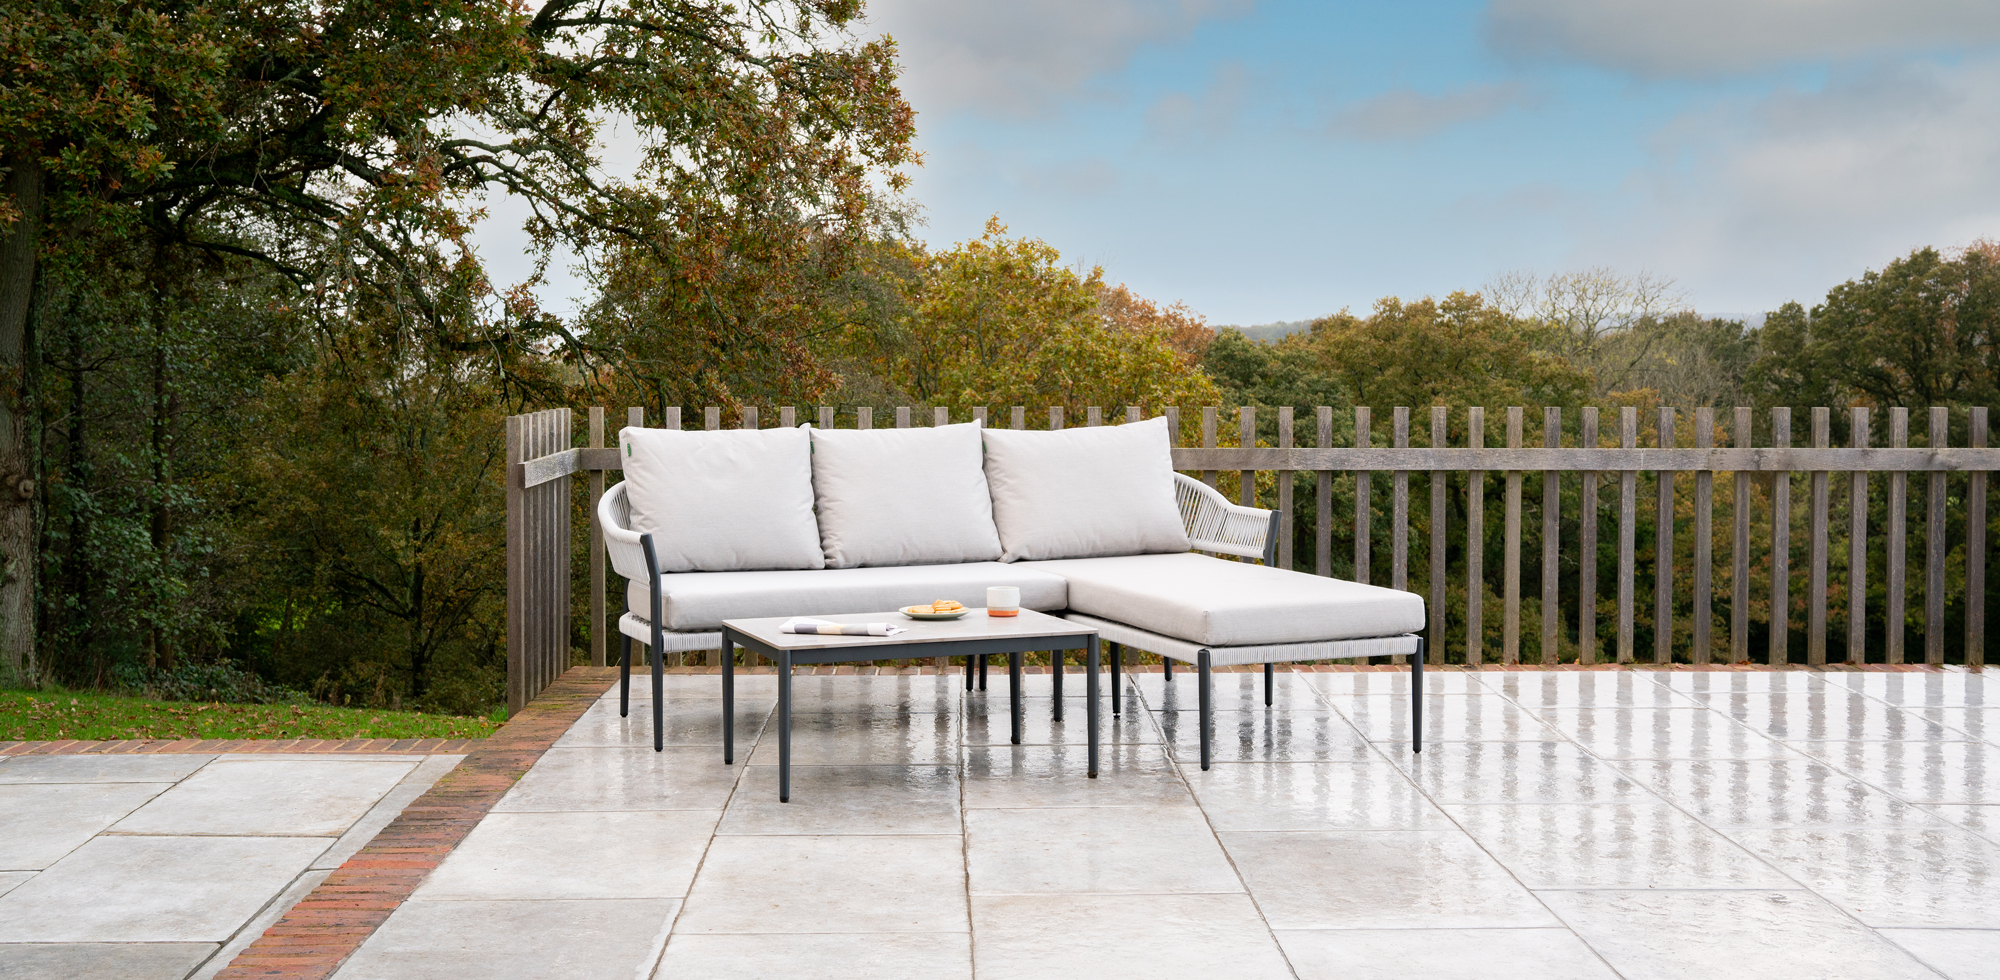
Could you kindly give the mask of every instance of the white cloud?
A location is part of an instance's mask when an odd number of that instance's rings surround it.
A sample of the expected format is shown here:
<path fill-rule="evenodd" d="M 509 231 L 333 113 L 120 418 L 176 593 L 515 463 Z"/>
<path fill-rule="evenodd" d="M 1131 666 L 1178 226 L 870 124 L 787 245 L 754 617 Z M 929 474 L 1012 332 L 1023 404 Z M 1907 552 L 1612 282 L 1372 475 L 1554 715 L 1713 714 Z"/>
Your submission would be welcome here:
<path fill-rule="evenodd" d="M 1821 92 L 1787 91 L 1686 116 L 1658 135 L 1658 163 L 1625 189 L 1640 203 L 1622 213 L 1594 215 L 1578 255 L 1626 266 L 1668 270 L 1694 289 L 1701 307 L 1749 312 L 1792 298 L 1807 302 L 1823 296 L 1827 288 L 1924 245 L 1946 248 L 2000 233 L 2000 58 L 1951 66 L 1918 64 L 1843 74 Z"/>
<path fill-rule="evenodd" d="M 1147 128 L 1153 135 L 1172 141 L 1222 138 L 1232 131 L 1251 94 L 1251 78 L 1241 62 L 1229 61 L 1218 64 L 1208 84 L 1197 94 L 1171 93 L 1157 100 L 1146 112 Z"/>
<path fill-rule="evenodd" d="M 1488 41 L 1503 52 L 1520 56 L 1573 59 L 1648 76 L 1701 75 L 1749 71 L 1787 64 L 1935 50 L 1963 50 L 2000 42 L 2000 4 L 1990 0 L 1491 0 L 1485 23 Z"/>
<path fill-rule="evenodd" d="M 1395 89 L 1344 107 L 1335 114 L 1328 126 L 1329 133 L 1367 140 L 1382 141 L 1421 139 L 1460 124 L 1494 117 L 1513 106 L 1527 104 L 1528 96 L 1525 86 L 1516 82 L 1471 85 L 1439 95 L 1429 95 L 1407 87 Z"/>
<path fill-rule="evenodd" d="M 875 0 L 867 6 L 870 30 L 895 37 L 904 71 L 901 86 L 914 107 L 921 111 L 945 112 L 964 109 L 1028 118 L 1045 113 L 1094 77 L 1122 70 L 1143 46 L 1184 39 L 1203 21 L 1248 14 L 1253 0 L 949 0 Z"/>

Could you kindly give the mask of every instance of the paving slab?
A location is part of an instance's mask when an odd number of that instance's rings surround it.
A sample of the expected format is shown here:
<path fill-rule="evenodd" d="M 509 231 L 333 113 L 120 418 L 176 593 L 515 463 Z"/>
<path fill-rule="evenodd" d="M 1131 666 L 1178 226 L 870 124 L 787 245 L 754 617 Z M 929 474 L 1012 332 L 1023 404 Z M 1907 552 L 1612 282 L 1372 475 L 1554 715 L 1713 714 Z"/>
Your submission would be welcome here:
<path fill-rule="evenodd" d="M 743 767 L 724 765 L 720 752 L 711 747 L 673 747 L 657 752 L 648 747 L 551 748 L 493 808 L 494 812 L 674 809 L 720 810 L 726 805 Z"/>
<path fill-rule="evenodd" d="M 1424 698 L 1423 737 L 1425 743 L 1500 741 L 1544 741 L 1561 737 L 1519 705 L 1496 695 L 1473 697 L 1432 694 Z M 1411 706 L 1408 697 L 1388 695 L 1359 697 L 1332 697 L 1328 700 L 1369 739 L 1378 742 L 1403 742 L 1411 739 Z"/>
<path fill-rule="evenodd" d="M 1732 841 L 1666 803 L 1606 803 L 1598 804 L 1454 805 L 1444 808 L 1472 838 L 1530 889 L 1600 888 L 1787 888 L 1793 882 Z"/>
<path fill-rule="evenodd" d="M 402 761 L 357 761 L 345 759 L 286 760 L 272 761 L 242 757 L 212 762 L 112 826 L 113 833 L 180 836 L 197 835 L 239 836 L 262 835 L 337 836 L 348 829 L 416 767 L 420 760 L 413 758 Z"/>
<path fill-rule="evenodd" d="M 1599 758 L 1610 760 L 1645 759 L 1728 759 L 1796 758 L 1796 754 L 1782 742 L 1767 736 L 1719 712 L 1693 707 L 1623 707 L 1547 708 L 1536 713 L 1543 721 Z"/>
<path fill-rule="evenodd" d="M 436 755 L 425 758 L 362 817 L 350 826 L 312 865 L 318 869 L 338 868 L 362 848 L 386 827 L 406 808 L 460 762 L 464 757 L 460 755 Z"/>
<path fill-rule="evenodd" d="M 1617 980 L 1617 973 L 1567 928 L 1522 928 L 1518 929 L 1362 929 L 1280 930 L 1275 934 L 1301 980 L 1611 980 Z"/>
<path fill-rule="evenodd" d="M 722 834 L 799 835 L 844 834 L 879 835 L 958 834 L 961 828 L 959 775 L 957 766 L 798 766 L 792 771 L 792 803 L 778 802 L 778 770 L 772 766 L 747 767 L 716 832 Z"/>
<path fill-rule="evenodd" d="M 1083 895 L 981 896 L 973 898 L 974 962 L 980 980 L 1047 980 L 1052 977 L 1078 977 L 1093 980 L 1158 980 L 1169 976 L 1211 980 L 1290 980 L 1294 976 L 1270 931 L 1247 895 L 1127 896 Z"/>
<path fill-rule="evenodd" d="M 1734 760 L 1726 758 L 1694 760 L 1638 761 L 1621 766 L 1624 772 L 1713 828 L 1834 827 L 1871 827 L 1889 829 L 1921 829 L 1934 826 L 1935 816 L 1814 759 L 1794 754 L 1788 758 Z"/>
<path fill-rule="evenodd" d="M 1212 826 L 1219 831 L 1305 831 L 1449 829 L 1453 822 L 1418 790 L 1402 770 L 1382 759 L 1354 762 L 1261 764 L 1219 763 L 1206 772 L 1190 766 L 1182 771 Z"/>
<path fill-rule="evenodd" d="M 1154 744 L 1106 744 L 1100 749 L 1100 779 L 1087 778 L 1087 749 L 1083 746 L 968 746 L 964 751 L 963 805 L 968 809 L 1005 808 L 1047 808 L 1081 806 L 1147 806 L 1191 802 L 1187 786 L 1161 746 Z"/>
<path fill-rule="evenodd" d="M 145 837 L 108 835 L 97 837 L 0 899 L 0 942 L 224 942 L 304 870 L 331 841 L 323 838 L 285 837 Z"/>
<path fill-rule="evenodd" d="M 34 877 L 35 871 L 17 871 L 15 872 L 0 872 L 0 895 L 3 895 Z"/>
<path fill-rule="evenodd" d="M 1539 896 L 1626 980 L 1684 980 L 1691 977 L 1724 977 L 1736 980 L 1937 980 L 1937 975 L 1900 948 L 1857 923 L 1827 903 L 1804 891 L 1647 891 L 1587 890 L 1542 892 Z"/>
<path fill-rule="evenodd" d="M 1024 702 L 1020 745 L 1067 745 L 1088 746 L 1087 701 L 1065 698 L 1066 712 L 1063 721 L 1054 721 L 1052 709 L 1053 698 Z M 969 700 L 964 711 L 964 740 L 966 745 L 1012 745 L 1012 729 L 1007 700 Z M 1100 746 L 1128 743 L 1159 743 L 1162 739 L 1158 729 L 1134 698 L 1133 705 L 1117 715 L 1111 715 L 1108 699 L 1100 701 Z"/>
<path fill-rule="evenodd" d="M 0 785 L 0 870 L 37 870 L 51 865 L 172 786 L 168 783 L 118 783 L 20 783 Z"/>
<path fill-rule="evenodd" d="M 1951 980 L 2000 980 L 2000 931 L 1965 929 L 1884 929 L 1881 934 Z"/>
<path fill-rule="evenodd" d="M 714 839 L 688 897 L 688 907 L 674 927 L 678 935 L 752 932 L 795 933 L 804 922 L 821 933 L 955 933 L 967 931 L 964 848 L 959 836 L 723 836 Z"/>
<path fill-rule="evenodd" d="M 1138 893 L 1148 894 L 1241 892 L 1242 886 L 1198 806 L 1095 807 L 1018 810 L 971 810 L 965 814 L 968 888 L 975 895 L 1011 894 Z"/>
<path fill-rule="evenodd" d="M 2000 803 L 2000 746 L 1968 741 L 1828 741 L 1795 743 L 1799 750 L 1908 802 L 1944 804 Z"/>
<path fill-rule="evenodd" d="M 1535 897 L 1466 834 L 1455 830 L 1310 833 L 1221 833 L 1220 838 L 1272 929 L 1360 928 L 1464 928 L 1554 926 L 1559 924 Z"/>
<path fill-rule="evenodd" d="M 195 967 L 217 951 L 217 944 L 175 943 L 40 943 L 36 944 L 0 944 L 0 978 L 42 978 L 68 980 L 182 980 Z"/>
<path fill-rule="evenodd" d="M 660 811 L 586 811 L 563 813 L 490 813 L 417 888 L 411 900 L 606 899 L 684 897 L 720 815 L 717 811 L 668 810 Z"/>
<path fill-rule="evenodd" d="M 1485 678 L 1486 686 L 1529 709 L 1568 707 L 1700 707 L 1702 703 L 1668 685 L 1663 685 L 1636 671 L 1585 671 L 1561 672 L 1509 671 Z"/>
<path fill-rule="evenodd" d="M 875 708 L 843 713 L 798 714 L 792 719 L 792 765 L 949 765 L 958 762 L 961 728 L 957 712 L 920 712 Z M 765 729 L 748 761 L 751 766 L 779 764 L 779 724 L 775 718 Z"/>
<path fill-rule="evenodd" d="M 1384 756 L 1404 770 L 1435 803 L 1528 803 L 1605 802 L 1652 798 L 1649 793 L 1610 764 L 1599 760 L 1571 742 L 1475 742 L 1429 747 L 1420 754 L 1409 753 L 1407 744 L 1386 743 L 1381 746 Z"/>
<path fill-rule="evenodd" d="M 1280 762 L 1359 761 L 1379 759 L 1378 753 L 1353 725 L 1330 707 L 1319 706 L 1280 711 L 1259 708 L 1213 712 L 1211 735 L 1211 762 Z M 1197 711 L 1161 711 L 1153 714 L 1172 753 L 1185 766 L 1199 769 L 1199 715 Z"/>
<path fill-rule="evenodd" d="M 652 702 L 636 703 L 627 715 L 620 716 L 616 701 L 599 700 L 554 744 L 558 747 L 593 746 L 653 746 Z M 662 700 L 664 745 L 720 746 L 724 743 L 720 700 L 673 699 Z M 736 736 L 739 745 L 751 745 L 775 706 L 775 699 L 744 699 L 735 704 Z"/>
<path fill-rule="evenodd" d="M 1922 831 L 1789 829 L 1734 831 L 1732 837 L 1794 879 L 1873 927 L 1933 927 L 2000 928 L 2000 886 L 2000 846 L 1954 826 Z"/>
<path fill-rule="evenodd" d="M 650 976 L 679 903 L 665 898 L 585 901 L 547 900 L 507 901 L 411 901 L 401 906 L 337 972 L 334 980 L 619 980 Z"/>
<path fill-rule="evenodd" d="M 109 755 L 42 755 L 11 757 L 8 764 L 0 767 L 0 783 L 62 783 L 107 782 L 171 783 L 184 779 L 217 756 L 200 754 Z"/>
<path fill-rule="evenodd" d="M 659 980 L 765 980 L 776 977 L 810 977 L 820 980 L 970 980 L 972 973 L 970 934 L 807 934 L 673 935 L 655 977 Z"/>

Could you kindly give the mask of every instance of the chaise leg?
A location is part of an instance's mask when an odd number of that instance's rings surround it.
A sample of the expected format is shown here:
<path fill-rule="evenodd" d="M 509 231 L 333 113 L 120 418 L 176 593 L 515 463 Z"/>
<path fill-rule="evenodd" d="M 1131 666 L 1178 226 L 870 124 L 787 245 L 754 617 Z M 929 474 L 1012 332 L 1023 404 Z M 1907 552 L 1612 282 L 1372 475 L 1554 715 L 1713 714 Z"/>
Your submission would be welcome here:
<path fill-rule="evenodd" d="M 1122 691 L 1121 680 L 1122 658 L 1122 645 L 1115 643 L 1108 643 L 1111 658 L 1110 679 L 1112 712 L 1114 716 L 1119 715 L 1121 710 L 1120 706 Z"/>
<path fill-rule="evenodd" d="M 1211 756 L 1211 671 L 1210 652 L 1205 648 L 1198 652 L 1198 714 L 1200 767 L 1204 772 L 1210 768 Z"/>
<path fill-rule="evenodd" d="M 1412 753 L 1421 753 L 1422 731 L 1423 689 L 1422 667 L 1427 649 L 1427 638 L 1420 637 L 1416 653 L 1411 660 L 1412 716 Z"/>
<path fill-rule="evenodd" d="M 1099 759 L 1100 745 L 1098 725 L 1100 720 L 1100 710 L 1098 702 L 1099 688 L 1100 638 L 1093 633 L 1087 640 L 1086 669 L 1088 748 L 1088 778 L 1097 778 L 1099 773 Z"/>
<path fill-rule="evenodd" d="M 732 633 L 726 629 L 722 632 L 722 705 L 724 732 L 724 757 L 725 765 L 733 765 L 734 726 L 733 703 L 734 649 L 736 645 Z"/>
<path fill-rule="evenodd" d="M 629 713 L 629 697 L 632 639 L 621 633 L 620 688 L 620 717 L 626 717 Z"/>
<path fill-rule="evenodd" d="M 1273 706 L 1274 676 L 1274 664 L 1267 662 L 1264 666 L 1264 702 L 1267 707 Z"/>

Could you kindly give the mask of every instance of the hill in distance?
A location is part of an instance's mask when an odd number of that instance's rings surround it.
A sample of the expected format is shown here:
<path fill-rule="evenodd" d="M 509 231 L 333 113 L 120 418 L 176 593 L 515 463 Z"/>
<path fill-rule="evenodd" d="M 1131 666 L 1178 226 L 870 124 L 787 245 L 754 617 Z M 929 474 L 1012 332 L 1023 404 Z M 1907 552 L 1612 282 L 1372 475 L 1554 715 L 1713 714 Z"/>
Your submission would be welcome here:
<path fill-rule="evenodd" d="M 1274 343 L 1287 335 L 1308 331 L 1312 320 L 1300 320 L 1298 321 L 1284 321 L 1250 326 L 1220 325 L 1214 329 L 1237 331 L 1249 339 L 1265 343 Z"/>

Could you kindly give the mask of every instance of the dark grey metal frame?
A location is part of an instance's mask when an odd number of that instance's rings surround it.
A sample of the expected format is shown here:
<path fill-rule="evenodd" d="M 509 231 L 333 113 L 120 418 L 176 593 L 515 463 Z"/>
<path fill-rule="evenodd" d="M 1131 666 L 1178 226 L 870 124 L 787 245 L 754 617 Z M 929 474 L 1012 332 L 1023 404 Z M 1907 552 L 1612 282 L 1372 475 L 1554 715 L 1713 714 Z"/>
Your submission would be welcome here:
<path fill-rule="evenodd" d="M 1197 651 L 1200 767 L 1204 772 L 1210 768 L 1212 749 L 1212 674 L 1209 649 L 1203 648 Z M 1410 660 L 1411 674 L 1412 752 L 1420 754 L 1422 745 L 1423 680 L 1422 669 L 1427 652 L 1427 638 L 1418 636 L 1417 650 Z M 1120 714 L 1120 700 L 1123 645 L 1112 641 L 1109 645 L 1113 716 Z M 1267 707 L 1274 703 L 1274 664 L 1267 662 L 1264 666 L 1264 700 Z M 1165 680 L 1172 681 L 1174 658 L 1162 656 Z"/>
<path fill-rule="evenodd" d="M 966 656 L 969 673 L 973 657 L 979 660 L 982 677 L 986 656 L 1005 653 L 1009 658 L 1011 742 L 1018 745 L 1021 738 L 1022 700 L 1021 690 L 1022 654 L 1036 650 L 1051 650 L 1058 660 L 1063 651 L 1082 648 L 1087 656 L 1088 778 L 1097 778 L 1099 769 L 1099 678 L 1100 644 L 1098 634 L 1091 633 L 970 638 L 922 643 L 924 656 Z M 734 741 L 733 692 L 733 655 L 737 645 L 758 653 L 777 663 L 779 683 L 779 802 L 789 802 L 792 705 L 792 672 L 793 666 L 881 659 L 886 645 L 816 650 L 793 650 L 774 647 L 724 625 L 721 630 L 723 676 L 724 764 L 733 764 Z M 1055 677 L 1054 719 L 1062 720 L 1061 671 Z"/>
<path fill-rule="evenodd" d="M 641 536 L 641 543 L 647 566 L 650 585 L 650 612 L 651 642 L 648 648 L 651 665 L 654 747 L 656 752 L 663 751 L 663 630 L 660 624 L 663 612 L 659 584 L 658 562 L 652 535 L 648 533 Z M 620 685 L 620 716 L 628 716 L 632 639 L 621 632 Z"/>

